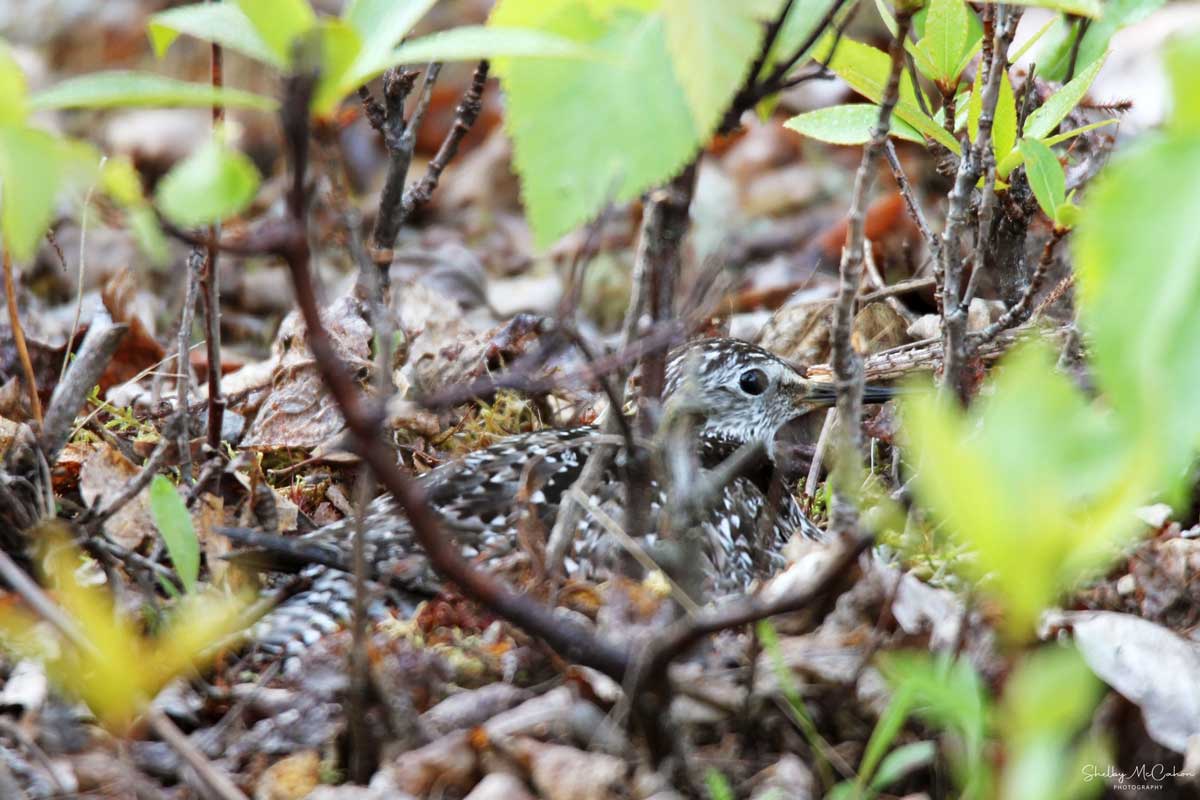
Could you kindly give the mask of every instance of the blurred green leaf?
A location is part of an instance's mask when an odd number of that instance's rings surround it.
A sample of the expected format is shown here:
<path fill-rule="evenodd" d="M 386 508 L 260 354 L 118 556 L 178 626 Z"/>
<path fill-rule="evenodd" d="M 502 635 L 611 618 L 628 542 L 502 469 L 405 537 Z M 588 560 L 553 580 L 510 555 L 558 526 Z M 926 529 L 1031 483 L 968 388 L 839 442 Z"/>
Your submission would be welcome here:
<path fill-rule="evenodd" d="M 188 593 L 195 590 L 199 572 L 199 545 L 188 510 L 173 484 L 164 476 L 157 474 L 150 484 L 150 508 L 163 539 L 175 570 Z"/>
<path fill-rule="evenodd" d="M 709 800 L 734 800 L 735 795 L 726 777 L 720 772 L 714 768 L 710 767 L 705 774 L 705 784 L 709 798 Z"/>
<path fill-rule="evenodd" d="M 7 45 L 0 39 L 0 125 L 20 125 L 24 123 L 28 115 L 27 87 L 24 73 L 13 57 Z"/>
<path fill-rule="evenodd" d="M 1004 609 L 1003 631 L 1018 642 L 1032 636 L 1040 613 L 1077 581 L 1116 558 L 1116 547 L 1141 529 L 1132 512 L 1150 494 L 1152 475 L 1147 463 L 1151 455 L 1141 443 L 1127 439 L 1112 417 L 1089 405 L 1078 391 L 1053 367 L 1054 359 L 1043 344 L 1030 343 L 1008 355 L 993 382 L 994 392 L 976 402 L 968 416 L 944 396 L 917 395 L 906 406 L 908 431 L 919 466 L 915 479 L 917 495 L 949 532 L 976 554 L 965 568 Z M 1119 323 L 1127 336 L 1129 321 Z"/>
<path fill-rule="evenodd" d="M 199 3 L 170 9 L 151 15 L 148 25 L 148 34 L 157 57 L 161 58 L 180 34 L 186 34 L 202 40 L 214 43 L 266 64 L 282 69 L 289 59 L 280 56 L 262 39 L 249 18 L 232 2 Z"/>
<path fill-rule="evenodd" d="M 850 145 L 860 145 L 869 141 L 872 130 L 878 119 L 879 107 L 869 104 L 847 104 L 827 107 L 795 116 L 785 122 L 785 126 L 805 136 L 833 144 Z M 901 139 L 923 144 L 925 140 L 917 130 L 893 115 L 890 134 Z"/>
<path fill-rule="evenodd" d="M 1020 149 L 1024 157 L 1026 172 L 1030 186 L 1041 209 L 1051 221 L 1058 223 L 1056 212 L 1059 206 L 1065 202 L 1065 174 L 1058 159 L 1049 148 L 1039 140 L 1026 138 L 1020 143 Z"/>
<path fill-rule="evenodd" d="M 695 122 L 667 51 L 665 23 L 661 15 L 641 13 L 625 4 L 581 6 L 568 0 L 500 0 L 488 24 L 498 28 L 528 28 L 567 38 L 602 54 L 604 60 L 496 59 L 495 66 L 507 95 L 506 129 L 514 141 L 514 163 L 522 183 L 522 194 L 537 246 L 544 246 L 596 214 L 608 199 L 623 203 L 676 174 L 699 149 L 703 132 Z"/>
<path fill-rule="evenodd" d="M 963 0 L 932 0 L 927 7 L 924 24 L 924 34 L 915 49 L 921 53 L 929 67 L 926 77 L 945 85 L 952 86 L 957 83 L 963 52 L 968 48 L 969 12 Z"/>
<path fill-rule="evenodd" d="M 1105 119 L 1086 125 L 1075 128 L 1057 135 L 1046 137 L 1040 140 L 1047 146 L 1053 146 L 1092 130 L 1114 124 L 1119 124 L 1119 119 Z"/>
<path fill-rule="evenodd" d="M 932 763 L 936 755 L 936 747 L 932 741 L 918 741 L 901 746 L 890 752 L 883 760 L 871 784 L 873 790 L 878 791 L 890 786 L 911 773 Z"/>
<path fill-rule="evenodd" d="M 345 96 L 367 81 L 355 79 L 351 72 L 357 62 L 361 44 L 358 33 L 352 26 L 340 19 L 326 18 L 321 20 L 318 30 L 320 49 L 321 72 L 318 85 L 312 101 L 312 113 L 318 116 L 329 116 Z"/>
<path fill-rule="evenodd" d="M 387 64 L 416 64 L 435 61 L 466 61 L 510 57 L 571 58 L 595 58 L 600 54 L 569 39 L 535 30 L 479 26 L 462 26 L 453 29 L 428 35 L 403 44 L 389 55 Z"/>
<path fill-rule="evenodd" d="M 56 200 L 67 188 L 90 181 L 99 162 L 98 154 L 88 145 L 68 139 L 60 139 L 38 129 L 16 126 L 0 126 L 0 221 L 4 242 L 10 248 L 14 260 L 24 260 L 33 256 L 52 219 Z"/>
<path fill-rule="evenodd" d="M 1200 73 L 1200 36 L 1193 36 L 1173 41 L 1167 49 L 1166 58 L 1167 71 L 1173 76 L 1172 85 L 1172 112 L 1170 122 L 1173 128 L 1181 132 L 1200 130 L 1200 81 L 1196 80 Z"/>
<path fill-rule="evenodd" d="M 387 68 L 391 52 L 429 10 L 437 0 L 353 0 L 343 15 L 343 19 L 356 31 L 362 45 L 353 66 L 349 71 L 352 80 L 358 80 L 358 84 L 364 83 Z M 449 60 L 432 58 L 419 60 Z"/>
<path fill-rule="evenodd" d="M 697 127 L 701 131 L 709 131 L 720 121 L 734 95 L 745 79 L 745 74 L 759 49 L 763 34 L 764 15 L 751 4 L 729 3 L 724 0 L 663 0 L 662 11 L 666 26 L 667 47 Z"/>
<path fill-rule="evenodd" d="M 126 211 L 129 227 L 141 247 L 153 264 L 164 265 L 168 258 L 167 243 L 156 216 L 142 190 L 140 178 L 131 161 L 124 157 L 109 157 L 104 163 L 101 172 L 101 186 L 108 195 Z"/>
<path fill-rule="evenodd" d="M 178 225 L 189 227 L 211 224 L 237 214 L 253 200 L 259 184 L 259 174 L 249 158 L 215 141 L 210 141 L 182 162 L 176 165 L 159 183 L 156 194 L 157 203 L 165 216 Z"/>
<path fill-rule="evenodd" d="M 1089 187 L 1072 242 L 1080 294 L 1080 319 L 1091 344 L 1095 376 L 1122 421 L 1153 446 L 1157 454 L 1154 470 L 1172 491 L 1180 489 L 1200 438 L 1200 415 L 1195 414 L 1195 399 L 1200 391 L 1200 305 L 1200 179 L 1200 136 L 1195 129 L 1172 128 L 1167 136 L 1145 141 L 1115 158 Z M 1176 75 L 1176 81 L 1193 81 L 1193 75 Z"/>
<path fill-rule="evenodd" d="M 843 37 L 834 48 L 834 36 L 826 35 L 814 50 L 814 58 L 827 66 L 859 93 L 876 103 L 881 103 L 891 69 L 891 60 L 888 54 L 869 45 Z M 906 70 L 901 77 L 895 115 L 921 133 L 939 142 L 956 154 L 962 151 L 956 139 L 920 110 L 911 78 Z"/>
<path fill-rule="evenodd" d="M 137 106 L 176 107 L 208 107 L 213 105 L 269 111 L 277 108 L 277 102 L 272 98 L 240 90 L 182 81 L 150 73 L 114 71 L 92 73 L 65 80 L 47 90 L 35 94 L 30 101 L 34 109 L 63 108 L 103 108 Z"/>
<path fill-rule="evenodd" d="M 291 46 L 296 38 L 312 29 L 316 24 L 316 17 L 308 0 L 236 0 L 238 6 L 250 22 L 258 36 L 274 55 L 278 62 L 286 65 L 291 62 Z"/>
<path fill-rule="evenodd" d="M 867 783 L 871 783 L 880 764 L 908 717 L 912 706 L 912 691 L 908 686 L 894 691 L 888 706 L 877 722 L 867 743 L 858 772 L 857 783 L 860 789 Z"/>
<path fill-rule="evenodd" d="M 1104 688 L 1073 647 L 1048 646 L 1035 650 L 1019 663 L 1006 684 L 999 716 L 1007 755 L 1002 782 L 1004 800 L 1056 800 L 1100 794 L 1104 787 L 1102 781 L 1084 781 L 1080 757 L 1096 759 L 1091 742 L 1075 745 L 1079 733 L 1088 726 L 1096 706 L 1104 694 Z"/>
<path fill-rule="evenodd" d="M 981 678 L 967 659 L 952 659 L 923 652 L 892 651 L 878 657 L 878 667 L 896 694 L 905 693 L 910 697 L 913 713 L 930 724 L 958 736 L 960 746 L 950 751 L 957 756 L 953 764 L 958 781 L 964 789 L 963 797 L 984 797 L 992 780 L 991 771 L 985 757 L 985 747 L 992 714 L 991 705 Z"/>
<path fill-rule="evenodd" d="M 1105 60 L 1100 57 L 1049 98 L 1037 109 L 1028 116 L 1024 128 L 1024 136 L 1028 138 L 1040 139 L 1051 135 L 1068 113 L 1077 106 L 1084 97 L 1103 65 Z"/>
<path fill-rule="evenodd" d="M 1108 0 L 1104 3 L 1103 16 L 1090 22 L 1081 40 L 1076 59 L 1076 74 L 1087 68 L 1106 53 L 1113 35 L 1123 27 L 1136 23 L 1164 5 L 1165 0 Z M 1065 17 L 1060 17 L 1054 29 L 1046 36 L 1033 61 L 1037 64 L 1037 76 L 1045 80 L 1061 82 L 1065 79 L 1070 62 L 1073 44 L 1076 34 L 1077 24 Z"/>

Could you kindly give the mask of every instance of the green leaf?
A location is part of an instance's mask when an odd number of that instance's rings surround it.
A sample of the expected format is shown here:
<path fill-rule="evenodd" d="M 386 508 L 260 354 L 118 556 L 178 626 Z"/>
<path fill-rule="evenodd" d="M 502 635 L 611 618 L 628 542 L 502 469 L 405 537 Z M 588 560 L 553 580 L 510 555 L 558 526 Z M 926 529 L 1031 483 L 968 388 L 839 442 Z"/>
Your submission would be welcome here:
<path fill-rule="evenodd" d="M 879 771 L 870 785 L 872 789 L 877 791 L 890 786 L 914 771 L 931 764 L 936 754 L 936 747 L 932 741 L 920 741 L 900 746 L 889 753 L 880 764 Z"/>
<path fill-rule="evenodd" d="M 110 157 L 105 161 L 101 171 L 101 184 L 105 192 L 124 209 L 128 217 L 128 226 L 142 248 L 153 264 L 160 266 L 166 263 L 169 255 L 166 240 L 151 206 L 143 193 L 140 178 L 132 162 L 123 157 Z"/>
<path fill-rule="evenodd" d="M 1001 160 L 1013 150 L 1017 136 L 1017 117 L 1014 93 L 1006 70 L 1002 75 L 997 102 L 993 118 L 992 137 L 993 146 L 997 161 Z M 977 71 L 974 84 L 969 97 L 968 105 L 967 128 L 970 139 L 973 143 L 978 135 L 979 120 L 982 113 L 982 71 Z"/>
<path fill-rule="evenodd" d="M 925 21 L 924 35 L 916 47 L 926 58 L 931 70 L 926 76 L 950 87 L 957 82 L 963 52 L 968 46 L 969 12 L 963 0 L 932 0 L 928 6 Z"/>
<path fill-rule="evenodd" d="M 319 32 L 321 72 L 319 82 L 312 103 L 312 113 L 318 116 L 329 116 L 345 96 L 365 82 L 351 74 L 360 50 L 360 39 L 355 29 L 343 20 L 327 18 L 321 21 Z"/>
<path fill-rule="evenodd" d="M 236 0 L 238 6 L 249 21 L 260 38 L 281 64 L 291 63 L 291 46 L 296 38 L 312 29 L 316 23 L 316 17 L 307 0 Z"/>
<path fill-rule="evenodd" d="M 288 59 L 279 57 L 258 34 L 249 18 L 232 2 L 216 3 L 199 3 L 171 9 L 152 15 L 148 24 L 148 34 L 157 57 L 161 58 L 180 34 L 186 34 L 205 41 L 211 42 L 277 68 L 284 68 Z"/>
<path fill-rule="evenodd" d="M 706 132 L 694 120 L 667 53 L 665 22 L 661 16 L 643 14 L 623 4 L 609 9 L 562 0 L 500 0 L 488 24 L 498 28 L 530 28 L 567 38 L 602 54 L 604 60 L 498 59 L 494 62 L 507 96 L 506 128 L 514 142 L 514 164 L 521 179 L 523 197 L 537 246 L 543 247 L 597 213 L 608 199 L 623 203 L 676 174 L 697 151 Z"/>
<path fill-rule="evenodd" d="M 1076 16 L 1092 18 L 1100 18 L 1104 11 L 1099 0 L 1004 0 L 1004 2 L 1016 5 L 1045 8 Z M 984 2 L 1000 2 L 1000 0 L 984 0 Z"/>
<path fill-rule="evenodd" d="M 348 72 L 361 84 L 378 74 L 389 66 L 388 61 L 393 48 L 405 37 L 434 4 L 437 0 L 353 0 L 342 17 L 357 33 L 362 45 L 354 65 Z"/>
<path fill-rule="evenodd" d="M 1097 704 L 1103 696 L 1104 688 L 1074 648 L 1052 645 L 1034 651 L 1018 663 L 1006 682 L 999 718 L 1006 747 L 1003 797 L 1020 798 L 1056 797 L 1077 798 L 1092 796 L 1103 790 L 1086 780 L 1082 766 L 1109 763 L 1109 757 L 1092 737 L 1075 744 L 1089 725 Z"/>
<path fill-rule="evenodd" d="M 1179 490 L 1200 438 L 1200 417 L 1195 410 L 1195 399 L 1200 393 L 1200 249 L 1200 136 L 1194 129 L 1179 130 L 1118 155 L 1089 187 L 1072 242 L 1080 295 L 1080 319 L 1088 337 L 1095 376 L 1110 404 L 1141 440 L 1151 443 L 1158 456 L 1153 466 L 1170 488 Z"/>
<path fill-rule="evenodd" d="M 1103 17 L 1093 20 L 1082 37 L 1076 58 L 1076 74 L 1104 55 L 1114 34 L 1123 27 L 1136 23 L 1164 5 L 1165 0 L 1106 0 Z M 1052 32 L 1046 36 L 1034 59 L 1037 65 L 1037 76 L 1045 80 L 1061 82 L 1065 79 L 1070 62 L 1077 26 L 1061 16 Z"/>
<path fill-rule="evenodd" d="M 834 50 L 834 38 L 827 34 L 814 51 L 814 58 L 828 67 L 858 92 L 876 103 L 881 103 L 891 69 L 891 60 L 888 54 L 871 46 L 843 37 Z M 895 115 L 921 133 L 939 142 L 956 154 L 961 152 L 959 142 L 919 108 L 911 78 L 906 70 L 901 77 Z"/>
<path fill-rule="evenodd" d="M 384 67 L 400 64 L 417 64 L 435 61 L 466 61 L 510 57 L 565 58 L 597 58 L 598 53 L 570 39 L 535 30 L 478 26 L 463 26 L 446 31 L 432 34 L 404 44 L 390 54 Z"/>
<path fill-rule="evenodd" d="M 66 80 L 32 97 L 31 106 L 36 109 L 63 108 L 103 108 L 137 106 L 176 107 L 208 107 L 213 105 L 269 111 L 277 108 L 277 102 L 272 98 L 240 90 L 182 81 L 150 73 L 113 71 L 88 74 Z"/>
<path fill-rule="evenodd" d="M 919 465 L 915 479 L 917 496 L 952 537 L 971 550 L 973 557 L 962 566 L 1004 610 L 1003 631 L 1014 641 L 1031 637 L 1041 612 L 1077 581 L 1119 557 L 1115 547 L 1141 530 L 1132 511 L 1148 497 L 1154 473 L 1147 463 L 1154 455 L 1123 432 L 1111 415 L 1092 407 L 1065 376 L 1054 370 L 1054 357 L 1040 341 L 1024 345 L 1007 357 L 994 381 L 994 391 L 974 404 L 968 417 L 948 398 L 917 395 L 905 407 L 911 444 Z M 1126 320 L 1120 325 L 1128 339 L 1128 333 L 1131 324 Z"/>
<path fill-rule="evenodd" d="M 1028 116 L 1024 129 L 1024 137 L 1039 139 L 1051 135 L 1061 122 L 1082 100 L 1104 64 L 1104 58 L 1099 58 L 1049 98 L 1037 109 Z"/>
<path fill-rule="evenodd" d="M 1021 141 L 1020 148 L 1023 155 L 1029 184 L 1041 209 L 1051 221 L 1058 223 L 1056 215 L 1057 208 L 1065 202 L 1065 176 L 1064 171 L 1058 159 L 1049 148 L 1039 140 L 1026 138 Z"/>
<path fill-rule="evenodd" d="M 88 181 L 94 173 L 100 157 L 91 147 L 82 143 L 57 138 L 41 130 L 15 126 L 0 126 L 0 221 L 4 242 L 10 248 L 14 260 L 24 260 L 33 256 L 52 219 L 56 200 L 68 185 Z"/>
<path fill-rule="evenodd" d="M 871 132 L 878 120 L 879 107 L 869 104 L 848 104 L 822 108 L 792 117 L 783 125 L 805 136 L 833 144 L 850 145 L 861 145 L 870 140 Z M 925 138 L 916 130 L 894 115 L 891 121 L 891 136 L 923 144 Z"/>
<path fill-rule="evenodd" d="M 176 572 L 188 593 L 195 590 L 199 572 L 199 543 L 193 527 L 190 515 L 182 499 L 170 481 L 162 475 L 156 475 L 150 484 L 150 508 Z"/>
<path fill-rule="evenodd" d="M 662 9 L 666 24 L 667 47 L 696 124 L 700 130 L 709 130 L 720 121 L 734 95 L 745 80 L 745 74 L 759 49 L 763 34 L 761 17 L 739 3 L 731 4 L 724 0 L 663 0 Z"/>
<path fill-rule="evenodd" d="M 27 99 L 27 88 L 25 76 L 5 43 L 0 39 L 0 125 L 22 125 L 28 116 Z"/>
<path fill-rule="evenodd" d="M 1119 119 L 1107 119 L 1079 127 L 1057 135 L 1043 138 L 1041 141 L 1048 146 L 1053 146 L 1080 135 L 1086 132 L 1106 126 L 1119 123 Z"/>
<path fill-rule="evenodd" d="M 858 779 L 859 784 L 872 783 L 875 772 L 908 717 L 912 707 L 912 692 L 905 686 L 893 693 L 892 699 L 876 724 L 869 739 L 860 765 Z"/>
<path fill-rule="evenodd" d="M 955 773 L 964 789 L 962 797 L 985 797 L 990 795 L 985 789 L 991 782 L 991 770 L 984 756 L 992 709 L 981 678 L 967 658 L 950 660 L 941 655 L 936 656 L 923 652 L 892 651 L 878 657 L 878 667 L 896 693 L 909 696 L 916 716 L 956 737 L 958 746 L 949 749 Z"/>
<path fill-rule="evenodd" d="M 157 203 L 166 217 L 178 225 L 192 227 L 214 223 L 234 215 L 248 206 L 255 196 L 259 183 L 259 174 L 248 157 L 215 141 L 210 141 L 182 162 L 176 165 L 161 181 L 156 192 Z"/>
<path fill-rule="evenodd" d="M 709 800 L 734 800 L 735 796 L 727 778 L 720 772 L 714 768 L 710 767 L 705 774 L 705 783 Z"/>

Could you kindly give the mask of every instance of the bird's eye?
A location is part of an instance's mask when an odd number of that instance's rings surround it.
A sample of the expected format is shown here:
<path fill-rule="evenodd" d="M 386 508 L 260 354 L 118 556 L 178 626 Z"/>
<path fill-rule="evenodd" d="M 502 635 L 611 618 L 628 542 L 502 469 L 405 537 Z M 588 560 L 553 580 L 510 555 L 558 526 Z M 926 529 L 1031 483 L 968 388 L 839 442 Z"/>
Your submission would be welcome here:
<path fill-rule="evenodd" d="M 742 373 L 739 379 L 739 385 L 742 391 L 749 395 L 756 396 L 762 394 L 766 389 L 768 385 L 768 378 L 764 371 L 760 369 L 754 368 L 746 370 Z"/>

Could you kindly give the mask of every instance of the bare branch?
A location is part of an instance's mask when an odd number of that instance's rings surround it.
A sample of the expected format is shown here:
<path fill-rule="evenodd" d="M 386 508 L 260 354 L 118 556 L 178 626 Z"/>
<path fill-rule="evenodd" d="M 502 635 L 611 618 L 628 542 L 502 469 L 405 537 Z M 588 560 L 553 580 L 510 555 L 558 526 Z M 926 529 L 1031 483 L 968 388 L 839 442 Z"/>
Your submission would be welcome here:
<path fill-rule="evenodd" d="M 898 31 L 890 47 L 891 69 L 871 138 L 864 151 L 855 179 L 848 219 L 847 241 L 842 254 L 839 291 L 836 302 L 832 338 L 832 356 L 837 394 L 838 430 L 830 526 L 835 533 L 850 533 L 857 525 L 857 509 L 853 494 L 857 486 L 860 471 L 861 429 L 863 390 L 862 359 L 853 347 L 851 339 L 855 301 L 859 291 L 864 263 L 865 215 L 875 164 L 886 143 L 892 114 L 898 97 L 900 79 L 904 66 L 904 44 L 911 21 L 911 12 L 905 11 L 897 16 Z"/>

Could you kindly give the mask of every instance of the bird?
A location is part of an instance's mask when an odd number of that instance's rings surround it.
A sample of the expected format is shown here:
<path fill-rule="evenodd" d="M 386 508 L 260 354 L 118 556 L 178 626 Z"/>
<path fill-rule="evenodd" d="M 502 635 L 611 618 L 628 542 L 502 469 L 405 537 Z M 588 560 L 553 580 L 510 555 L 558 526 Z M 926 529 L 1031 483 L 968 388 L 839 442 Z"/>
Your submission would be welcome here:
<path fill-rule="evenodd" d="M 717 487 L 706 507 L 697 511 L 692 554 L 709 594 L 717 597 L 747 590 L 753 580 L 782 566 L 781 547 L 794 536 L 820 540 L 824 533 L 806 516 L 792 491 L 770 491 L 776 475 L 776 434 L 789 422 L 817 408 L 832 405 L 836 397 L 832 384 L 808 380 L 795 366 L 754 344 L 734 338 L 704 338 L 681 346 L 668 355 L 663 395 L 667 418 L 673 408 L 692 421 L 692 461 L 705 476 L 741 447 L 759 441 L 766 454 L 758 466 Z M 621 526 L 626 502 L 625 469 L 635 462 L 626 444 L 592 425 L 515 434 L 416 477 L 430 504 L 467 559 L 493 566 L 523 551 L 518 530 L 534 519 L 543 531 L 550 532 L 564 499 L 597 447 L 612 446 L 616 452 L 588 501 L 563 565 L 568 578 L 600 578 L 629 566 L 628 544 L 612 534 L 613 522 Z M 295 656 L 323 636 L 343 626 L 351 618 L 354 593 L 353 576 L 327 566 L 310 566 L 311 587 L 287 600 L 259 621 L 251 636 L 260 652 L 272 656 Z M 403 514 L 387 494 L 369 503 L 361 521 L 370 576 L 432 595 L 440 588 Z M 627 532 L 644 549 L 654 551 L 664 522 L 677 510 L 677 500 L 653 478 L 648 483 L 649 512 L 640 531 Z M 347 564 L 356 520 L 349 518 L 319 529 L 299 539 L 310 551 L 329 555 L 324 561 Z M 867 386 L 863 400 L 882 403 L 893 395 L 887 387 Z"/>

